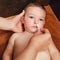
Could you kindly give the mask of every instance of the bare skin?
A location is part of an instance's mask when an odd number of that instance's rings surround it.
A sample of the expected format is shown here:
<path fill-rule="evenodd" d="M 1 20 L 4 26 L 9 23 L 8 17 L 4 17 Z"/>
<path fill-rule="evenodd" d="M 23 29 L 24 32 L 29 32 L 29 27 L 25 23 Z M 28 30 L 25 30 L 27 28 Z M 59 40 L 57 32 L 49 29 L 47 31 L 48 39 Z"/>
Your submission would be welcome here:
<path fill-rule="evenodd" d="M 3 60 L 6 60 L 6 59 L 9 58 L 8 60 L 11 60 L 12 58 L 11 56 L 12 56 L 12 54 L 14 54 L 14 58 L 16 58 L 21 53 L 27 45 L 32 36 L 33 36 L 33 34 L 31 34 L 31 33 L 27 32 L 26 31 L 22 33 L 15 33 L 11 37 L 9 41 L 8 45 L 3 55 Z M 13 53 L 13 48 L 14 48 L 14 53 Z M 6 58 L 6 57 L 8 57 Z M 26 41 L 27 40 L 27 41 Z M 18 45 L 19 45 L 19 46 Z M 17 47 L 18 46 L 18 47 Z M 17 51 L 18 50 L 18 51 Z"/>
<path fill-rule="evenodd" d="M 51 36 L 50 33 L 46 31 L 46 33 L 44 35 L 39 35 L 32 38 L 30 43 L 28 46 L 18 57 L 15 59 L 14 60 L 38 60 L 38 58 L 39 58 L 39 60 L 41 60 L 42 59 L 42 60 L 51 60 L 52 59 L 52 60 L 60 60 L 60 54 L 59 52 L 55 46 L 51 38 Z M 40 56 L 40 58 L 38 57 L 38 55 Z M 42 58 L 45 57 L 45 59 Z M 43 55 L 43 57 L 41 57 Z M 44 37 L 42 38 L 42 37 Z M 42 47 L 44 47 L 42 48 Z M 37 41 L 36 41 L 37 40 Z M 53 49 L 52 48 L 53 48 Z M 39 54 L 40 54 L 40 55 Z"/>
<path fill-rule="evenodd" d="M 18 56 L 20 54 L 21 54 L 22 51 L 27 47 L 29 42 L 33 35 L 33 34 L 26 31 L 22 33 L 17 33 L 17 38 L 15 39 L 14 46 L 14 50 L 15 54 L 14 52 L 14 58 Z M 21 36 L 23 37 L 20 37 Z"/>
<path fill-rule="evenodd" d="M 12 35 L 12 37 L 10 39 L 7 47 L 6 49 L 3 56 L 3 60 L 6 60 L 8 58 L 8 60 L 12 60 L 13 48 L 14 48 L 14 51 L 15 53 L 14 53 L 14 57 L 13 58 L 16 59 L 21 54 L 22 55 L 22 53 L 21 52 L 24 52 L 25 50 L 24 48 L 28 49 L 29 48 L 29 49 L 32 50 L 32 49 L 30 49 L 30 48 L 36 49 L 36 51 L 38 51 L 38 48 L 43 46 L 45 47 L 47 45 L 49 44 L 49 35 L 48 38 L 46 38 L 46 40 L 44 38 L 45 38 L 44 36 L 48 34 L 45 34 L 45 35 L 38 35 L 38 36 L 36 36 L 34 38 L 32 38 L 31 42 L 30 42 L 29 46 L 27 48 L 26 47 L 29 42 L 29 40 L 31 39 L 32 36 L 34 35 L 30 33 L 27 32 L 24 32 L 24 33 L 16 33 Z M 38 41 L 36 42 L 36 38 L 38 38 Z M 40 39 L 42 40 L 39 42 Z M 44 37 L 43 40 L 42 37 Z M 41 38 L 40 37 L 41 36 Z M 40 42 L 42 42 L 40 43 Z M 34 45 L 32 46 L 32 45 Z M 40 46 L 40 45 L 42 45 Z M 6 58 L 6 57 L 8 57 Z M 17 39 L 18 38 L 18 39 Z M 16 40 L 17 39 L 17 40 Z M 45 41 L 44 40 L 45 40 Z M 43 42 L 44 41 L 44 42 Z M 36 44 L 36 45 L 35 45 Z M 31 45 L 31 46 L 30 45 Z M 38 47 L 39 46 L 39 47 Z M 34 47 L 34 48 L 33 48 Z M 24 50 L 24 51 L 23 51 Z M 30 52 L 29 52 L 30 53 Z M 34 56 L 34 55 L 33 56 Z"/>
<path fill-rule="evenodd" d="M 35 60 L 38 52 L 40 51 L 40 52 L 43 51 L 46 52 L 45 46 L 47 48 L 47 45 L 49 45 L 50 42 L 49 42 L 49 39 L 51 38 L 50 36 L 49 33 L 46 32 L 44 35 L 39 35 L 32 38 L 29 45 L 28 46 L 19 56 L 17 56 L 17 58 L 15 58 L 14 60 Z M 45 53 L 48 54 L 49 57 L 49 53 Z M 47 60 L 49 60 L 49 58 Z M 48 38 L 47 35 L 48 35 Z M 44 47 L 42 48 L 42 47 Z M 37 40 L 37 41 L 36 41 Z M 44 48 L 44 49 L 43 48 Z M 45 50 L 44 49 L 45 49 Z M 44 56 L 44 55 L 43 55 Z M 41 58 L 40 59 L 41 59 Z"/>
<path fill-rule="evenodd" d="M 59 60 L 60 59 L 60 56 L 58 51 L 54 44 L 53 44 L 50 33 L 48 31 L 45 32 L 45 34 L 38 35 L 33 37 L 33 38 L 31 38 L 33 35 L 25 32 L 24 33 L 26 33 L 26 35 L 20 34 L 19 33 L 16 33 L 16 34 L 12 35 L 12 37 L 10 38 L 11 40 L 9 40 L 9 43 L 6 50 L 5 50 L 5 52 L 3 56 L 4 57 L 3 60 L 8 59 L 8 60 L 12 60 L 11 56 L 12 56 L 12 53 L 13 53 L 13 48 L 14 46 L 13 45 L 16 44 L 16 46 L 15 46 L 16 50 L 15 50 L 16 53 L 15 54 L 14 60 L 29 60 L 30 59 L 30 60 L 35 60 L 36 59 L 37 60 L 38 59 L 38 53 L 40 53 L 40 58 L 39 59 L 43 59 L 41 57 L 43 55 L 48 60 L 52 59 L 52 60 L 57 60 L 58 59 Z M 29 41 L 29 38 L 31 38 L 31 40 L 28 46 L 25 48 L 25 46 L 29 43 L 27 43 Z M 16 43 L 14 43 L 14 41 L 17 36 L 19 37 L 19 39 L 17 39 Z M 22 40 L 20 40 L 22 37 L 26 37 L 27 40 L 27 42 L 26 42 L 25 38 L 23 38 Z M 22 45 L 20 44 L 20 41 L 21 43 L 24 42 Z M 42 52 L 44 52 L 44 54 L 41 54 Z M 21 35 L 21 37 L 17 35 Z M 50 54 L 52 57 L 50 57 Z M 19 45 L 19 47 L 17 47 Z M 22 48 L 21 46 L 23 46 Z M 53 55 L 55 55 L 54 57 Z M 8 56 L 8 58 L 6 58 Z M 10 59 L 8 59 L 9 57 Z M 16 54 L 18 54 L 16 55 Z M 46 55 L 48 55 L 46 56 Z M 12 38 L 13 38 L 13 39 Z M 23 41 L 22 41 L 23 40 Z M 36 40 L 37 40 L 37 41 Z M 26 43 L 25 42 L 26 42 Z M 21 45 L 21 46 L 20 45 Z M 43 47 L 43 48 L 42 48 Z M 24 49 L 25 48 L 25 49 Z M 53 49 L 52 49 L 53 48 Z M 21 49 L 21 50 L 20 49 Z M 21 53 L 22 52 L 22 53 Z M 55 54 L 56 54 L 56 55 Z M 44 60 L 44 59 L 43 60 Z"/>

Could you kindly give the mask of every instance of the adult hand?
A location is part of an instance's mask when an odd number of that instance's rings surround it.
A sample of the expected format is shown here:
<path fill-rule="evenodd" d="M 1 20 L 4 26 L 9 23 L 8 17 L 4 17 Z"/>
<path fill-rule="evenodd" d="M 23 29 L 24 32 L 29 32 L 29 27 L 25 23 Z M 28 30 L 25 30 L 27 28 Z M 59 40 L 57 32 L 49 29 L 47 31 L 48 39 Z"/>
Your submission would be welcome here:
<path fill-rule="evenodd" d="M 49 31 L 47 30 L 49 29 L 44 29 L 44 32 L 45 33 L 34 36 L 31 40 L 31 44 L 37 51 L 42 49 L 46 47 L 48 47 L 49 43 L 50 43 L 51 35 Z"/>
<path fill-rule="evenodd" d="M 18 15 L 17 14 L 14 18 L 10 20 L 11 28 L 10 30 L 16 32 L 22 32 L 22 26 L 21 19 L 24 14 L 24 11 Z"/>
<path fill-rule="evenodd" d="M 24 11 L 18 15 L 14 16 L 12 17 L 14 18 L 9 17 L 11 18 L 6 18 L 0 17 L 0 29 L 3 30 L 10 30 L 14 32 L 22 32 L 22 28 L 21 23 L 22 25 L 21 20 L 22 16 L 24 15 Z"/>

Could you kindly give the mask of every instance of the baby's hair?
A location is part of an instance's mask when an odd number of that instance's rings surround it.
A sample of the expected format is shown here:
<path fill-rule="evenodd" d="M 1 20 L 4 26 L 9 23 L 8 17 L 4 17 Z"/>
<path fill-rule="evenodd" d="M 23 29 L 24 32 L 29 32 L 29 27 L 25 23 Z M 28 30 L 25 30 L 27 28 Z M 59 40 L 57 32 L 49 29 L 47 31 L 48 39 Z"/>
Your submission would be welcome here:
<path fill-rule="evenodd" d="M 39 3 L 31 3 L 27 5 L 24 10 L 26 11 L 28 7 L 37 7 L 41 8 L 46 12 L 45 8 L 44 7 L 44 6 Z"/>

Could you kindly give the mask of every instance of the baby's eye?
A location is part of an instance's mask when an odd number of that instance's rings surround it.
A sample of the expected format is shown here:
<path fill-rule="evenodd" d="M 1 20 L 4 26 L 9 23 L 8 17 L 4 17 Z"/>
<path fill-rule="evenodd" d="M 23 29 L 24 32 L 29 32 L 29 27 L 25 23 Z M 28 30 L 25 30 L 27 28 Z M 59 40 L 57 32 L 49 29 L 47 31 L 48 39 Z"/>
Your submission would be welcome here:
<path fill-rule="evenodd" d="M 44 19 L 40 19 L 40 21 L 44 21 Z"/>
<path fill-rule="evenodd" d="M 33 19 L 34 17 L 33 16 L 29 16 L 29 18 Z"/>

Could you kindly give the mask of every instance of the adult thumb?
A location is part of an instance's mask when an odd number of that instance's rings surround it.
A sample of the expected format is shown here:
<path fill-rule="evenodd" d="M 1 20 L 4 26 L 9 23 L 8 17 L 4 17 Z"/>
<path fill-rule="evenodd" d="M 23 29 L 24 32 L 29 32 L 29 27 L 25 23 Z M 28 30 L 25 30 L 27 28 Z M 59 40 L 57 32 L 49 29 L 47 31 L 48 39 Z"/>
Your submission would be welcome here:
<path fill-rule="evenodd" d="M 20 14 L 16 15 L 13 21 L 16 22 L 20 21 L 22 16 L 24 15 L 25 11 L 23 10 Z"/>

